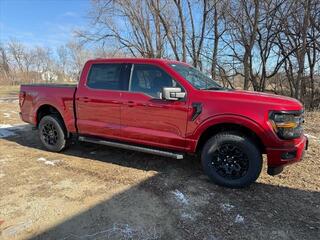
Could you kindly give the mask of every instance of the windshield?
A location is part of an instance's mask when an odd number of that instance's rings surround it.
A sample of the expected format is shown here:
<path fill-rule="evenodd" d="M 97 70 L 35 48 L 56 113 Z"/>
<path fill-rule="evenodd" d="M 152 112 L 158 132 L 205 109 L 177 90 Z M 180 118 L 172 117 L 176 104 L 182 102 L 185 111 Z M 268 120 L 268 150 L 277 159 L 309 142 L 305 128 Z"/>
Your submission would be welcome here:
<path fill-rule="evenodd" d="M 219 84 L 209 77 L 197 69 L 187 65 L 181 64 L 169 64 L 170 66 L 182 76 L 197 89 L 223 89 L 223 87 L 219 85 Z"/>

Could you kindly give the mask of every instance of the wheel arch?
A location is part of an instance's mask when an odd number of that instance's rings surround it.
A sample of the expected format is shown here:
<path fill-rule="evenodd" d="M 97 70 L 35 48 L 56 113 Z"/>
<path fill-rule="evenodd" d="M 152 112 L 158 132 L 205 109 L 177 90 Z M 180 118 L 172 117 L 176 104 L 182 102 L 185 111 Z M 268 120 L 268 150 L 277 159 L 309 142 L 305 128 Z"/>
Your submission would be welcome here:
<path fill-rule="evenodd" d="M 196 148 L 196 152 L 199 153 L 207 140 L 212 137 L 212 136 L 222 132 L 228 132 L 233 131 L 245 136 L 252 140 L 258 147 L 262 154 L 266 152 L 264 140 L 263 135 L 262 137 L 263 132 L 262 128 L 257 124 L 251 120 L 244 118 L 239 118 L 235 116 L 220 116 L 219 118 L 210 120 L 199 129 L 197 135 L 199 136 L 197 141 Z"/>
<path fill-rule="evenodd" d="M 36 127 L 38 127 L 40 122 L 43 117 L 49 115 L 53 114 L 57 115 L 60 120 L 61 120 L 64 125 L 64 126 L 66 130 L 66 126 L 62 115 L 58 109 L 52 105 L 48 104 L 43 104 L 37 109 L 36 116 Z"/>

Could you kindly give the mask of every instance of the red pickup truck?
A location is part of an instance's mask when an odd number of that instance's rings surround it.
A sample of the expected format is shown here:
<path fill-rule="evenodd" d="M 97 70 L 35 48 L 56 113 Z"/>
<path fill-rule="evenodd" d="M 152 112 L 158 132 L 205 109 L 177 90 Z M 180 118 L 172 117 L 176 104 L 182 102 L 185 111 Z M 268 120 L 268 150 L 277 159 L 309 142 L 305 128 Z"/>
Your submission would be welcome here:
<path fill-rule="evenodd" d="M 58 152 L 67 147 L 71 139 L 101 144 L 181 159 L 186 154 L 199 154 L 205 172 L 211 180 L 220 185 L 234 188 L 247 186 L 257 179 L 261 171 L 263 154 L 267 154 L 268 174 L 273 175 L 280 173 L 284 166 L 301 160 L 308 143 L 307 137 L 303 133 L 303 107 L 299 101 L 287 97 L 263 93 L 236 90 L 224 88 L 207 76 L 191 66 L 181 62 L 159 59 L 122 59 L 97 59 L 88 61 L 83 69 L 78 86 L 62 85 L 21 85 L 19 100 L 22 120 L 37 126 L 41 141 L 47 150 Z"/>

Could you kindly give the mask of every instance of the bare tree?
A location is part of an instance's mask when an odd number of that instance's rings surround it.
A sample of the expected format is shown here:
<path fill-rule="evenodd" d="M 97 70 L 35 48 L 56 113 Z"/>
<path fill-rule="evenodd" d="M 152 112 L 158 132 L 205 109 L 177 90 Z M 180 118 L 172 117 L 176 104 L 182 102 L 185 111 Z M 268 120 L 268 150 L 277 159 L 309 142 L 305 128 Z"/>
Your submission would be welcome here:
<path fill-rule="evenodd" d="M 14 65 L 16 66 L 20 73 L 20 78 L 22 78 L 22 81 L 30 82 L 31 80 L 33 83 L 34 79 L 30 77 L 30 73 L 32 68 L 34 57 L 32 52 L 28 50 L 25 46 L 16 40 L 11 40 L 8 44 L 8 52 L 10 55 L 12 59 Z"/>
<path fill-rule="evenodd" d="M 202 6 L 202 15 L 200 28 L 198 32 L 200 33 L 197 33 L 195 25 L 196 25 L 193 14 L 193 10 L 192 9 L 194 8 L 189 0 L 187 0 L 188 10 L 189 19 L 191 28 L 191 33 L 189 37 L 190 38 L 191 46 L 187 48 L 190 56 L 191 57 L 193 66 L 202 69 L 202 66 L 200 58 L 201 54 L 203 51 L 203 45 L 205 38 L 207 34 L 207 24 L 209 13 L 213 8 L 209 6 L 208 0 L 203 0 L 199 2 L 196 3 L 198 8 L 200 3 Z"/>
<path fill-rule="evenodd" d="M 311 5 L 310 10 L 310 20 L 309 18 L 310 25 L 307 38 L 309 39 L 306 41 L 311 43 L 308 46 L 306 51 L 307 57 L 307 69 L 309 72 L 309 83 L 307 83 L 307 86 L 310 90 L 308 102 L 311 109 L 315 108 L 320 101 L 320 81 L 319 76 L 317 80 L 316 76 L 316 66 L 320 61 L 320 30 L 319 26 L 320 14 L 320 1 L 313 1 L 309 4 Z"/>
<path fill-rule="evenodd" d="M 179 20 L 180 20 L 181 38 L 182 56 L 182 61 L 186 62 L 186 26 L 184 14 L 182 9 L 182 5 L 181 0 L 173 0 L 177 8 L 178 12 Z"/>
<path fill-rule="evenodd" d="M 250 1 L 241 0 L 237 1 L 232 1 L 230 7 L 227 11 L 227 16 L 229 20 L 229 25 L 230 25 L 228 37 L 223 40 L 229 47 L 231 49 L 232 55 L 237 61 L 241 63 L 243 68 L 243 72 L 237 72 L 244 77 L 244 83 L 243 88 L 248 90 L 250 81 L 252 84 L 254 89 L 258 88 L 256 77 L 253 71 L 253 52 L 254 46 L 256 42 L 256 38 L 258 30 L 258 24 L 260 13 L 260 1 L 256 0 Z"/>
<path fill-rule="evenodd" d="M 52 61 L 51 53 L 51 49 L 47 48 L 40 47 L 38 46 L 32 51 L 33 53 L 33 57 L 34 71 L 36 71 L 38 73 L 37 78 L 38 81 L 46 80 L 48 79 L 43 79 L 43 77 L 44 73 L 49 72 L 53 72 L 54 65 Z"/>
<path fill-rule="evenodd" d="M 77 33 L 80 38 L 86 42 L 91 41 L 98 42 L 113 41 L 117 43 L 119 48 L 128 50 L 133 56 L 154 57 L 163 57 L 163 36 L 161 31 L 159 15 L 150 9 L 159 6 L 159 2 L 155 0 L 148 2 L 141 0 L 119 0 L 109 1 L 97 0 L 93 2 L 93 6 L 90 13 L 90 17 L 92 21 L 93 31 L 80 31 Z M 121 19 L 121 24 L 118 20 Z"/>
<path fill-rule="evenodd" d="M 69 68 L 69 59 L 70 57 L 68 53 L 68 48 L 67 50 L 66 46 L 61 46 L 56 50 L 57 54 L 57 65 L 56 63 L 57 70 L 60 74 L 62 78 L 66 78 L 68 71 L 70 71 Z"/>
<path fill-rule="evenodd" d="M 182 4 L 181 1 L 176 0 L 172 1 L 173 0 L 158 1 L 155 5 L 155 1 L 151 0 L 150 3 L 151 9 L 156 15 L 159 19 L 161 24 L 163 35 L 163 39 L 168 41 L 168 45 L 171 47 L 167 54 L 169 57 L 171 52 L 176 60 L 186 62 L 187 51 L 186 44 L 186 29 L 185 18 L 183 14 Z M 175 16 L 175 10 L 179 11 L 178 12 L 178 17 Z"/>
<path fill-rule="evenodd" d="M 308 49 L 316 39 L 308 39 L 308 32 L 310 28 L 311 0 L 301 2 L 293 2 L 291 7 L 291 11 L 282 20 L 282 27 L 278 37 L 278 44 L 281 50 L 282 55 L 286 57 L 285 60 L 285 68 L 291 91 L 291 95 L 300 100 L 303 101 L 306 88 L 306 78 L 304 77 L 305 71 L 305 62 L 306 56 Z M 294 70 L 297 69 L 297 72 Z"/>
<path fill-rule="evenodd" d="M 10 74 L 11 68 L 10 70 L 9 60 L 7 56 L 7 54 L 3 46 L 0 43 L 0 73 L 2 81 L 4 81 L 6 82 L 10 80 Z"/>
<path fill-rule="evenodd" d="M 69 75 L 78 82 L 84 63 L 92 56 L 89 51 L 85 49 L 83 45 L 75 41 L 72 42 L 68 43 L 66 46 L 69 56 L 69 63 L 68 63 L 70 67 L 69 70 Z"/>
<path fill-rule="evenodd" d="M 227 4 L 220 4 L 220 1 L 216 0 L 215 0 L 212 5 L 213 9 L 212 14 L 212 28 L 213 36 L 212 41 L 213 39 L 213 45 L 211 63 L 211 75 L 212 79 L 216 79 L 216 72 L 218 61 L 218 50 L 219 42 L 221 37 L 224 33 L 226 29 L 224 22 L 222 19 L 224 17 L 223 12 L 223 7 L 227 7 L 229 5 Z M 222 76 L 226 76 L 225 71 L 223 68 L 224 75 Z M 222 24 L 223 28 L 221 29 L 219 28 Z"/>

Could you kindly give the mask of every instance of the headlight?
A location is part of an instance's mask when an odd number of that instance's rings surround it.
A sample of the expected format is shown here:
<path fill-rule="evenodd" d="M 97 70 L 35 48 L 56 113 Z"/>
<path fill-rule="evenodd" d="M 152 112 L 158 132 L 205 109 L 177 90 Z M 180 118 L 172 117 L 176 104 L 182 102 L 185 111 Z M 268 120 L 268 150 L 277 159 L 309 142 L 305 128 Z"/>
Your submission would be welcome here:
<path fill-rule="evenodd" d="M 279 112 L 271 112 L 269 116 L 269 120 L 271 123 L 274 130 L 281 139 L 291 139 L 298 138 L 302 135 L 303 131 L 302 124 L 304 122 L 303 111 L 283 111 Z"/>

